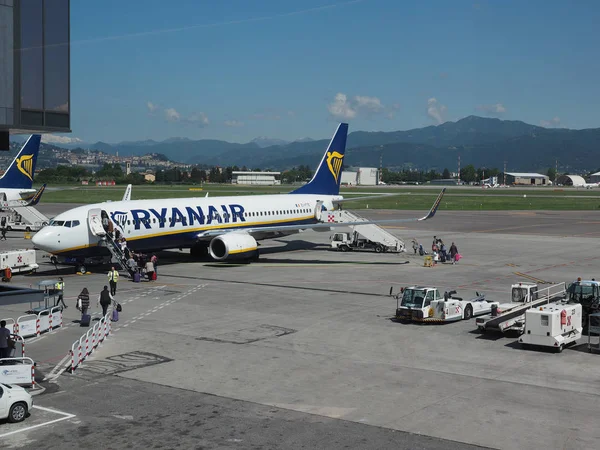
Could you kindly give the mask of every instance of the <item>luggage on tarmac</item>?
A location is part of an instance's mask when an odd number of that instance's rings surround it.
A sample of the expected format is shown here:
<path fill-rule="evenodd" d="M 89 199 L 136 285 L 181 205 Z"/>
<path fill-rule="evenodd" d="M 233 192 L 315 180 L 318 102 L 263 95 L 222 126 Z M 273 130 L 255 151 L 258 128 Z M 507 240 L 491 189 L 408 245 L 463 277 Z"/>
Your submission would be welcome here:
<path fill-rule="evenodd" d="M 80 324 L 81 327 L 89 327 L 90 325 L 91 319 L 91 315 L 87 314 L 83 314 L 81 317 Z"/>
<path fill-rule="evenodd" d="M 152 272 L 151 280 L 155 281 L 157 278 L 157 276 L 156 272 Z"/>
<path fill-rule="evenodd" d="M 118 313 L 117 309 L 113 309 L 112 314 L 112 322 L 117 322 L 119 319 L 119 311 Z"/>
<path fill-rule="evenodd" d="M 133 275 L 133 282 L 139 283 L 141 281 L 141 277 L 139 272 L 135 272 Z"/>

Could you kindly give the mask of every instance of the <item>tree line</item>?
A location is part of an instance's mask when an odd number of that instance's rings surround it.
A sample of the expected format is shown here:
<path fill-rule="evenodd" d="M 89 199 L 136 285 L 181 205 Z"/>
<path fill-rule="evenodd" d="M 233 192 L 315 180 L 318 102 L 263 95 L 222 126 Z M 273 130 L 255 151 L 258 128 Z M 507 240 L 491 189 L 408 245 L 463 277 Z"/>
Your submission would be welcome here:
<path fill-rule="evenodd" d="M 114 181 L 118 184 L 133 184 L 137 185 L 147 183 L 144 177 L 144 173 L 133 172 L 128 175 L 124 172 L 120 164 L 113 164 L 105 163 L 102 168 L 94 173 L 84 167 L 60 165 L 54 168 L 45 169 L 36 175 L 36 181 L 43 183 L 77 183 L 83 180 L 92 181 Z M 234 171 L 273 171 L 269 169 L 254 168 L 250 170 L 246 167 L 231 166 L 223 168 L 203 166 L 193 166 L 189 173 L 178 168 L 164 169 L 155 172 L 155 183 L 164 184 L 180 183 L 198 184 L 207 182 L 216 183 L 228 183 L 232 181 Z M 434 170 L 426 171 L 405 169 L 396 171 L 383 167 L 382 176 L 382 181 L 388 184 L 401 183 L 425 183 L 433 180 L 453 178 L 451 172 L 446 168 L 441 172 Z M 496 168 L 488 168 L 484 167 L 476 168 L 472 165 L 467 165 L 460 170 L 460 180 L 466 183 L 471 183 L 492 177 L 497 177 L 502 182 L 502 173 Z M 312 178 L 313 170 L 307 165 L 301 165 L 282 172 L 280 177 L 283 184 L 290 184 L 306 182 Z M 552 182 L 556 180 L 557 174 L 555 168 L 551 168 L 546 172 Z"/>

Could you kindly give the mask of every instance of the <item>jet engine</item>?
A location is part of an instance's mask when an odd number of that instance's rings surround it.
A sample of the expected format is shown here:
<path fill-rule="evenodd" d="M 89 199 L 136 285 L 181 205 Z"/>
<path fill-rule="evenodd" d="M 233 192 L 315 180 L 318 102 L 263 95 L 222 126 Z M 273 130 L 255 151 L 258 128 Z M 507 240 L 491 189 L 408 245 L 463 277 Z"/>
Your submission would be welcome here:
<path fill-rule="evenodd" d="M 221 261 L 228 259 L 248 259 L 256 256 L 258 251 L 256 240 L 250 235 L 246 233 L 226 233 L 212 239 L 209 246 L 209 252 L 211 257 L 216 260 Z"/>

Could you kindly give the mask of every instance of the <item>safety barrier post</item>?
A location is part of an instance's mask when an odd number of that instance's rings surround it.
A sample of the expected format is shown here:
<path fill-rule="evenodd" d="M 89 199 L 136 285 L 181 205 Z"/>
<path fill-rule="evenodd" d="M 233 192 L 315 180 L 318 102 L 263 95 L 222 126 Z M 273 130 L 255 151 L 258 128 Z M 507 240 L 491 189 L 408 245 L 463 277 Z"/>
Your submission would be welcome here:
<path fill-rule="evenodd" d="M 40 320 L 40 316 L 38 313 L 36 321 L 36 335 L 39 336 L 41 332 L 41 325 Z"/>
<path fill-rule="evenodd" d="M 97 337 L 96 333 L 97 331 L 97 327 L 98 323 L 95 323 L 92 329 L 92 351 L 96 348 L 97 344 Z"/>
<path fill-rule="evenodd" d="M 32 383 L 32 389 L 35 388 L 35 364 L 34 362 L 31 366 L 31 372 L 32 380 L 31 385 Z"/>
<path fill-rule="evenodd" d="M 83 352 L 83 345 L 82 345 L 86 335 L 84 333 L 84 335 L 80 337 L 79 341 L 78 352 L 79 350 L 78 365 L 81 365 L 84 359 Z"/>
<path fill-rule="evenodd" d="M 71 349 L 71 372 L 72 374 L 75 369 L 78 365 L 79 365 L 81 356 L 81 347 L 80 340 L 77 340 L 72 344 Z M 78 358 L 76 363 L 75 351 L 76 352 L 77 351 L 78 353 Z"/>
<path fill-rule="evenodd" d="M 91 329 L 87 331 L 86 336 L 86 356 L 88 356 L 92 353 L 93 347 L 93 341 L 94 340 L 90 341 L 90 337 L 92 334 L 93 333 L 93 329 Z"/>

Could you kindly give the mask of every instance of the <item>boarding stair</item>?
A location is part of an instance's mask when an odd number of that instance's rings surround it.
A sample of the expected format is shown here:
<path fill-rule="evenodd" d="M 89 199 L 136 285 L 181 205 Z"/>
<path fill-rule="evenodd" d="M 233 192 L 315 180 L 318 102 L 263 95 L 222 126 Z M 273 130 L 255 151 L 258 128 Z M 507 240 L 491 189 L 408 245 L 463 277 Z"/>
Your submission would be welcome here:
<path fill-rule="evenodd" d="M 564 299 L 566 295 L 566 284 L 562 282 L 537 291 L 537 299 L 509 309 L 505 312 L 499 312 L 497 316 L 489 315 L 483 316 L 476 319 L 477 326 L 481 329 L 488 330 L 497 330 L 503 332 L 510 328 L 524 328 L 524 315 L 528 309 L 537 307 Z M 519 316 L 523 316 L 523 320 L 521 321 Z"/>
<path fill-rule="evenodd" d="M 13 207 L 14 212 L 20 215 L 24 221 L 30 224 L 38 226 L 43 226 L 48 224 L 50 219 L 40 212 L 35 208 L 31 206 L 25 206 L 23 207 Z"/>
<path fill-rule="evenodd" d="M 113 258 L 113 261 L 115 261 L 120 265 L 123 270 L 128 272 L 130 276 L 133 276 L 134 270 L 130 267 L 128 263 L 128 259 L 125 254 L 121 249 L 120 245 L 114 240 L 110 233 L 105 233 L 101 241 L 101 246 L 105 246 L 110 252 Z"/>
<path fill-rule="evenodd" d="M 375 224 L 366 224 L 364 225 L 351 225 L 350 228 L 370 241 L 379 243 L 394 249 L 398 252 L 405 252 L 405 245 L 403 241 L 381 227 Z M 365 222 L 369 220 L 367 219 L 347 210 L 334 211 L 334 221 L 337 223 Z"/>

